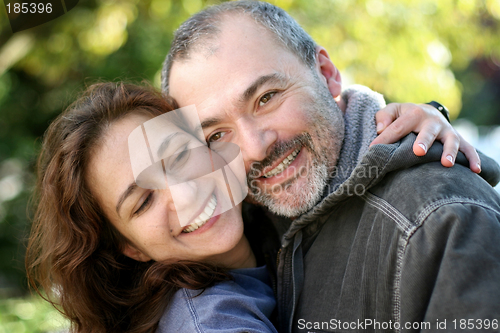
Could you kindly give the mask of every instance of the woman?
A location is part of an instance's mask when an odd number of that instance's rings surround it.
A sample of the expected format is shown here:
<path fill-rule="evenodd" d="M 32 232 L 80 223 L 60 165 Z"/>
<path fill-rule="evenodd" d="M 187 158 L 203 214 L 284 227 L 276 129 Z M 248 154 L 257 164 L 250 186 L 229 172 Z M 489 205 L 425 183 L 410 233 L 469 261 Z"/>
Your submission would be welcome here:
<path fill-rule="evenodd" d="M 38 163 L 38 180 L 36 188 L 37 207 L 28 246 L 26 266 L 30 285 L 68 317 L 75 332 L 161 332 L 227 331 L 276 332 L 270 321 L 275 304 L 265 268 L 257 249 L 253 252 L 244 233 L 240 204 L 220 215 L 216 212 L 222 201 L 221 187 L 209 177 L 203 187 L 211 191 L 191 191 L 192 200 L 185 196 L 174 198 L 171 190 L 158 190 L 157 185 L 138 187 L 130 161 L 128 138 L 132 132 L 150 120 L 175 109 L 175 103 L 151 89 L 122 83 L 104 83 L 91 86 L 85 93 L 51 124 L 45 135 Z M 196 209 L 200 213 L 187 222 L 179 220 L 180 213 L 185 207 Z M 163 169 L 173 170 L 174 166 L 163 163 Z"/>
<path fill-rule="evenodd" d="M 128 151 L 127 138 L 133 129 L 150 119 L 175 109 L 175 104 L 151 89 L 125 84 L 104 83 L 94 85 L 51 124 L 46 134 L 38 163 L 37 206 L 27 252 L 27 270 L 30 283 L 38 292 L 45 291 L 47 299 L 55 305 L 70 319 L 73 329 L 78 332 L 154 332 L 167 305 L 172 302 L 170 316 L 185 321 L 175 323 L 166 316 L 163 322 L 169 327 L 160 327 L 163 332 L 193 331 L 185 317 L 190 315 L 184 309 L 199 301 L 196 297 L 187 305 L 185 295 L 197 296 L 186 289 L 202 290 L 217 282 L 226 281 L 218 286 L 219 290 L 210 289 L 211 306 L 200 310 L 197 316 L 211 316 L 206 311 L 218 305 L 221 295 L 239 294 L 243 286 L 251 288 L 233 304 L 246 304 L 244 309 L 232 307 L 226 309 L 226 315 L 239 316 L 238 327 L 254 332 L 276 332 L 268 319 L 275 305 L 272 290 L 267 283 L 266 269 L 235 271 L 230 275 L 227 269 L 256 267 L 256 259 L 244 235 L 240 205 L 220 215 L 214 214 L 206 223 L 195 230 L 190 226 L 180 227 L 170 191 L 155 191 L 128 185 L 134 183 Z M 214 197 L 208 204 L 219 206 Z M 223 321 L 217 324 L 221 327 L 231 322 Z M 117 207 L 124 191 L 127 195 Z M 179 288 L 187 288 L 181 293 L 175 293 Z M 250 310 L 253 316 L 244 317 Z"/>

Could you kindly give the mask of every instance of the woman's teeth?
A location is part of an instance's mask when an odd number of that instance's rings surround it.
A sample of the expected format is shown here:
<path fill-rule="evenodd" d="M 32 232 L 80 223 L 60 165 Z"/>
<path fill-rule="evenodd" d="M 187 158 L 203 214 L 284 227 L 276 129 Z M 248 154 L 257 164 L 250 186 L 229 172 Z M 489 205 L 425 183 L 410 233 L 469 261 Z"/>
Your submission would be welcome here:
<path fill-rule="evenodd" d="M 300 151 L 300 148 L 298 148 L 289 155 L 275 168 L 271 170 L 263 175 L 265 178 L 269 178 L 274 176 L 282 172 L 283 171 L 293 162 Z"/>
<path fill-rule="evenodd" d="M 196 218 L 195 218 L 194 222 L 189 225 L 186 229 L 182 230 L 182 232 L 187 233 L 189 233 L 195 230 L 196 230 L 207 222 L 212 216 L 214 212 L 217 205 L 217 199 L 216 197 L 213 193 L 212 196 L 208 202 L 202 213 Z"/>

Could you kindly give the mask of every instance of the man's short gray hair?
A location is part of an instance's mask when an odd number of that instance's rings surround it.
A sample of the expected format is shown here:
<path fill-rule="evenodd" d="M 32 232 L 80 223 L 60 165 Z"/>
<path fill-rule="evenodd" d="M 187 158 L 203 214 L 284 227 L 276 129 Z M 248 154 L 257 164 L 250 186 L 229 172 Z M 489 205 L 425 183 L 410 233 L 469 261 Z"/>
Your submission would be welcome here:
<path fill-rule="evenodd" d="M 316 43 L 291 16 L 282 9 L 266 2 L 241 0 L 243 1 L 232 1 L 209 7 L 192 16 L 181 25 L 175 33 L 170 50 L 164 62 L 162 70 L 162 90 L 168 93 L 170 71 L 174 61 L 179 60 L 184 60 L 189 58 L 189 53 L 195 46 L 199 46 L 201 42 L 206 42 L 215 38 L 219 30 L 217 25 L 224 14 L 233 13 L 242 13 L 248 15 L 271 32 L 283 46 L 299 57 L 307 66 L 313 69 L 315 65 Z"/>

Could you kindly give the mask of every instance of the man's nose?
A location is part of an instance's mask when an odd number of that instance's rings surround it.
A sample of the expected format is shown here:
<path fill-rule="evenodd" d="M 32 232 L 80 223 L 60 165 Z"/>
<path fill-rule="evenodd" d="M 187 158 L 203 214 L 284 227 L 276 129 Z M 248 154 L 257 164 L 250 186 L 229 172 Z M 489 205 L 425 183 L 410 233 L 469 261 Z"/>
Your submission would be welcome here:
<path fill-rule="evenodd" d="M 263 122 L 259 122 L 259 119 L 250 118 L 241 118 L 238 122 L 238 142 L 236 142 L 240 147 L 245 165 L 246 172 L 249 171 L 252 163 L 261 161 L 267 157 L 270 148 L 276 141 L 278 137 L 277 132 L 270 128 L 269 124 Z"/>

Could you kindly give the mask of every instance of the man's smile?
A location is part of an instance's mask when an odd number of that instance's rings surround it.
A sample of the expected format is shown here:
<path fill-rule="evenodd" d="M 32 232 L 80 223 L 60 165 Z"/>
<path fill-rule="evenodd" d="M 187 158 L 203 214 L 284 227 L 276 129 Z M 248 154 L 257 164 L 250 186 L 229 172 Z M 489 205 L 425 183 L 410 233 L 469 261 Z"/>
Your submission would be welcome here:
<path fill-rule="evenodd" d="M 264 170 L 269 170 L 260 177 L 255 179 L 260 186 L 268 187 L 275 185 L 287 186 L 299 178 L 304 171 L 308 172 L 307 167 L 308 163 L 306 151 L 303 146 L 296 148 L 275 163 L 270 167 Z"/>
<path fill-rule="evenodd" d="M 298 148 L 294 150 L 287 156 L 275 167 L 263 174 L 263 177 L 268 178 L 281 174 L 296 158 L 296 157 L 299 153 L 301 149 L 302 148 Z"/>

